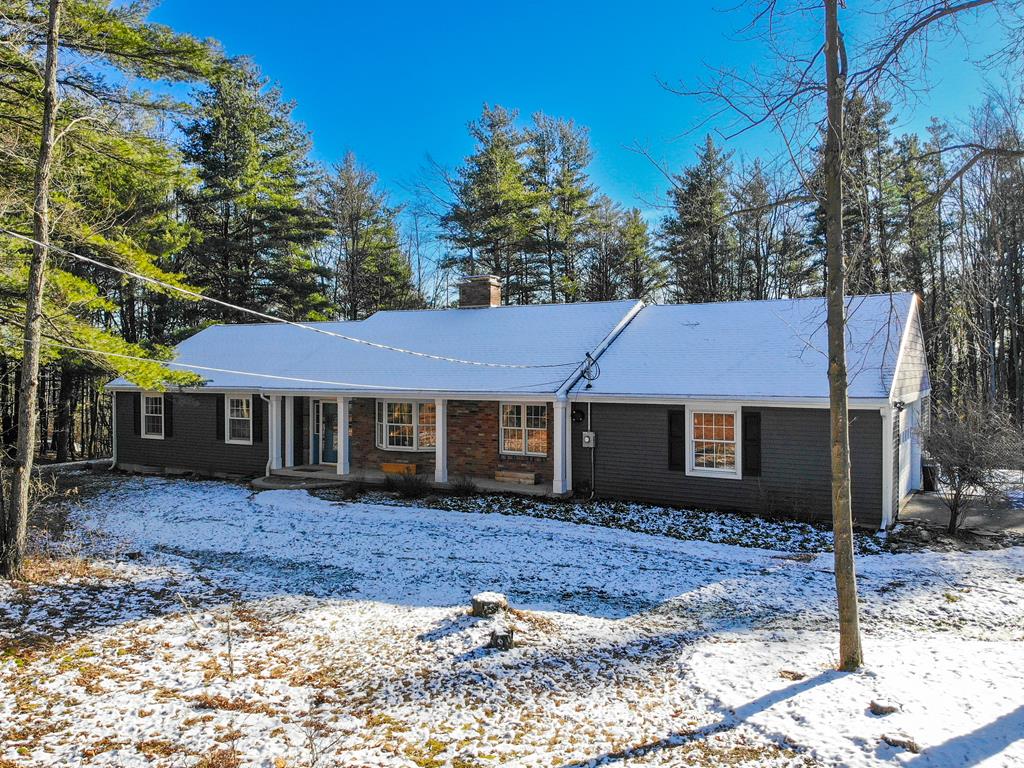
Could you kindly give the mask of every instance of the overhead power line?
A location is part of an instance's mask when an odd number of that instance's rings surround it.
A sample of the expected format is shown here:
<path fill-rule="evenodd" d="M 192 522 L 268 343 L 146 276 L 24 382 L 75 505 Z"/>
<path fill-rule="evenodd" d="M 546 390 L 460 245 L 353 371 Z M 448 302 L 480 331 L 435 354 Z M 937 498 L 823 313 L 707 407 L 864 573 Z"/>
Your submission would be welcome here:
<path fill-rule="evenodd" d="M 372 341 L 339 333 L 307 324 L 274 316 L 261 311 L 243 307 L 212 297 L 145 275 L 91 258 L 52 244 L 47 246 L 28 236 L 6 229 L 0 228 L 0 232 L 29 243 L 49 248 L 86 263 L 132 277 L 139 280 L 187 295 L 197 300 L 206 301 L 269 321 L 287 325 L 354 343 L 393 352 L 424 358 L 459 364 L 492 368 L 515 369 L 534 369 L 579 367 L 579 361 L 548 364 L 526 364 L 496 363 L 464 359 L 418 351 Z"/>
<path fill-rule="evenodd" d="M 332 381 L 230 369 L 173 361 L 163 361 L 144 357 L 77 346 L 49 339 L 42 339 L 41 344 L 86 354 L 91 354 L 185 369 L 187 370 L 247 376 L 272 380 L 379 391 L 424 391 L 420 388 L 374 384 Z M 559 379 L 491 390 L 472 390 L 476 392 L 502 392 L 543 386 L 563 382 Z"/>

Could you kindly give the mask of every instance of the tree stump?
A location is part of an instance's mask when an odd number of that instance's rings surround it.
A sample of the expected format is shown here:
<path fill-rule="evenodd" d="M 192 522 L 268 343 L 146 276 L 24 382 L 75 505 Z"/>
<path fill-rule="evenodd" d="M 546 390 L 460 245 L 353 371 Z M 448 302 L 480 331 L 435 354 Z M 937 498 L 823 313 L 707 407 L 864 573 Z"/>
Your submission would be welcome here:
<path fill-rule="evenodd" d="M 504 621 L 497 621 L 492 631 L 488 643 L 486 647 L 492 649 L 503 651 L 511 650 L 514 646 L 514 629 L 511 623 Z"/>
<path fill-rule="evenodd" d="M 503 594 L 494 592 L 483 592 L 471 597 L 471 615 L 475 617 L 488 617 L 493 616 L 503 611 L 508 608 L 508 603 L 507 599 Z"/>

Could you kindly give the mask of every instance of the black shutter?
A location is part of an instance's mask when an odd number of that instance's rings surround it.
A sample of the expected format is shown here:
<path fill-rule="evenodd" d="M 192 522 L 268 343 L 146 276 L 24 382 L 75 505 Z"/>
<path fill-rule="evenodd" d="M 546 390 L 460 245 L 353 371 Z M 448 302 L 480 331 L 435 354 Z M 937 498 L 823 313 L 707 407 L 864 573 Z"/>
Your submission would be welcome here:
<path fill-rule="evenodd" d="M 164 439 L 173 437 L 173 397 L 169 394 L 165 393 L 163 397 L 164 429 Z"/>
<path fill-rule="evenodd" d="M 141 413 L 142 409 L 141 404 L 141 393 L 136 392 L 131 394 L 132 399 L 133 421 L 133 434 L 137 436 L 141 434 Z"/>
<path fill-rule="evenodd" d="M 258 394 L 251 394 L 251 401 L 252 423 L 252 438 L 254 443 L 263 441 L 263 409 L 264 403 Z"/>
<path fill-rule="evenodd" d="M 760 476 L 761 472 L 761 414 L 757 412 L 750 412 L 744 411 L 742 415 L 742 472 L 744 476 Z"/>
<path fill-rule="evenodd" d="M 685 451 L 686 447 L 685 410 L 669 410 L 668 415 L 668 469 L 673 470 L 685 470 Z"/>
<path fill-rule="evenodd" d="M 219 393 L 216 397 L 215 435 L 217 440 L 222 441 L 225 439 L 225 403 L 226 395 Z"/>

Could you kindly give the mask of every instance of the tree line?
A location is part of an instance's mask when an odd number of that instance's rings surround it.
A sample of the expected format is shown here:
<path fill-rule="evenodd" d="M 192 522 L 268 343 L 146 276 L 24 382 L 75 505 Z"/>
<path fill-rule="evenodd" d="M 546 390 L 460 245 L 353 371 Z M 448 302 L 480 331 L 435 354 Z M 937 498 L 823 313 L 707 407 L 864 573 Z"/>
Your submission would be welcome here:
<path fill-rule="evenodd" d="M 450 305 L 455 275 L 492 272 L 503 279 L 505 302 L 521 304 L 639 298 L 649 301 L 699 302 L 823 295 L 825 283 L 824 213 L 815 201 L 778 205 L 799 182 L 769 158 L 740 158 L 710 135 L 697 146 L 692 165 L 666 170 L 665 200 L 641 209 L 603 194 L 590 174 L 594 153 L 586 126 L 541 113 L 522 119 L 514 109 L 488 105 L 467 127 L 472 150 L 454 169 L 437 168 L 405 205 L 352 152 L 327 168 L 312 161 L 310 134 L 293 118 L 293 106 L 250 59 L 228 59 L 217 46 L 148 22 L 145 4 L 111 5 L 101 0 L 65 0 L 50 226 L 53 246 L 43 313 L 42 376 L 38 399 L 43 450 L 60 459 L 109 450 L 109 414 L 99 393 L 104 379 L 117 372 L 154 387 L 167 378 L 167 348 L 210 323 L 253 320 L 228 306 L 198 301 L 68 256 L 70 251 L 215 298 L 290 319 L 361 319 L 378 310 Z M 1020 154 L 988 154 L 949 185 L 947 175 L 975 144 L 1019 148 L 1019 98 L 981 103 L 968 126 L 954 129 L 937 118 L 924 135 L 896 135 L 890 104 L 857 96 L 848 101 L 843 231 L 850 293 L 914 290 L 923 297 L 936 400 L 1007 399 L 1024 418 L 1023 376 L 1024 281 Z M 6 44 L 0 51 L 0 229 L 32 233 L 34 159 L 41 139 L 45 3 L 18 0 L 0 22 Z M 1 233 L 0 436 L 7 451 L 14 443 L 29 242 Z M 812 188 L 821 176 L 819 161 L 802 172 Z M 170 91 L 150 86 L 168 80 L 183 85 Z"/>

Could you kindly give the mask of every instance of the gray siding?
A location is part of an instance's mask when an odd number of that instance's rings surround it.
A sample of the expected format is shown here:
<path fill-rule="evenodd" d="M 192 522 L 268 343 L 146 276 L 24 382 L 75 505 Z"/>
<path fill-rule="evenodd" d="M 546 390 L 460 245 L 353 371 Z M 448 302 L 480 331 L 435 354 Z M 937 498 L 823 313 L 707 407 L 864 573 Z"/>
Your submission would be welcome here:
<path fill-rule="evenodd" d="M 597 495 L 712 510 L 726 510 L 831 520 L 829 417 L 827 409 L 765 408 L 743 409 L 761 412 L 761 476 L 738 479 L 688 477 L 684 471 L 668 469 L 668 405 L 596 404 L 592 404 L 592 428 L 596 433 L 597 447 L 593 454 Z M 876 527 L 881 523 L 882 476 L 881 414 L 876 410 L 852 410 L 851 419 L 852 494 L 855 520 L 859 526 Z M 581 446 L 581 434 L 586 428 L 586 420 L 573 422 L 572 471 L 575 490 L 589 490 L 591 483 L 591 451 Z M 587 403 L 577 403 L 573 407 L 586 413 Z"/>
<path fill-rule="evenodd" d="M 266 441 L 267 423 L 267 404 L 257 395 L 253 395 L 254 408 L 262 408 L 262 436 L 251 445 L 228 444 L 217 437 L 217 398 L 223 398 L 222 394 L 165 393 L 165 397 L 172 400 L 172 435 L 161 440 L 143 438 L 137 433 L 132 392 L 118 392 L 114 394 L 117 424 L 117 457 L 119 465 L 133 465 L 173 471 L 187 470 L 210 475 L 263 475 L 268 457 L 268 449 Z"/>
<path fill-rule="evenodd" d="M 917 305 L 920 301 L 915 299 L 915 308 L 911 314 L 909 327 L 903 352 L 894 373 L 893 396 L 896 401 L 930 389 L 930 383 L 924 334 Z"/>

